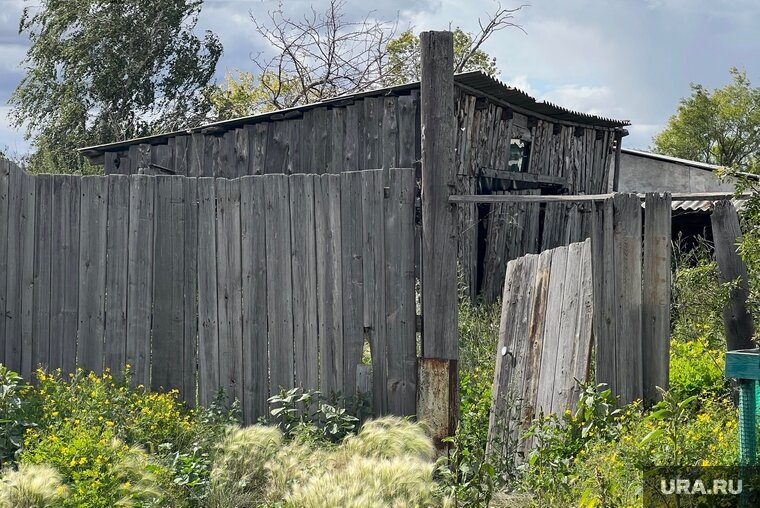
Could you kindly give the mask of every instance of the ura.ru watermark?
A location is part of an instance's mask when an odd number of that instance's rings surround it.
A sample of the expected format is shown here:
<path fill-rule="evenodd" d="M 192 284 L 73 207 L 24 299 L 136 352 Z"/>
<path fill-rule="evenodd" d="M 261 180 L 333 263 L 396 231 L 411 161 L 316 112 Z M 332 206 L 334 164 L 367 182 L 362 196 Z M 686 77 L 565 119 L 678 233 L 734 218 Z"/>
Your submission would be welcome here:
<path fill-rule="evenodd" d="M 750 507 L 760 506 L 760 467 L 725 467 L 703 466 L 701 467 L 653 467 L 642 470 L 643 488 L 643 506 L 648 507 Z"/>

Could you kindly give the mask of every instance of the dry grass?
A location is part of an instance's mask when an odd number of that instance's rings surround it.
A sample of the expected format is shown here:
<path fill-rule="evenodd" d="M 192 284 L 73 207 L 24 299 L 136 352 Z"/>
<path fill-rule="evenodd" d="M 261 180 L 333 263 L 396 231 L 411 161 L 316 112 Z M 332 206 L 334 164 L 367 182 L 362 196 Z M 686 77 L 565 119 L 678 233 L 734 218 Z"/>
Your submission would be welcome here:
<path fill-rule="evenodd" d="M 61 508 L 68 491 L 62 482 L 61 476 L 53 467 L 42 465 L 34 465 L 22 464 L 18 471 L 6 470 L 0 480 L 0 508 Z"/>

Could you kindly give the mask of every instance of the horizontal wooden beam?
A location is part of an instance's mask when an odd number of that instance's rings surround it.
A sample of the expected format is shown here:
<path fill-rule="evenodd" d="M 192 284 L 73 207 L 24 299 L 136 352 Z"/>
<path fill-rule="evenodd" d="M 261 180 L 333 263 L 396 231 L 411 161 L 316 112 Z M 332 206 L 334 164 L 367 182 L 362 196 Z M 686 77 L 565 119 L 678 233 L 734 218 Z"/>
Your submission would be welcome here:
<path fill-rule="evenodd" d="M 579 202 L 602 201 L 606 199 L 611 198 L 614 194 L 584 195 L 528 195 L 506 194 L 498 195 L 454 195 L 449 198 L 449 203 L 503 203 L 507 202 L 520 203 L 551 202 Z"/>
<path fill-rule="evenodd" d="M 482 168 L 480 172 L 480 176 L 505 180 L 553 185 L 566 186 L 567 184 L 567 179 L 561 177 L 514 171 L 487 169 L 489 168 Z"/>
<path fill-rule="evenodd" d="M 605 194 L 585 195 L 523 195 L 511 194 L 489 195 L 454 195 L 449 198 L 449 203 L 511 203 L 560 202 L 586 202 L 603 201 L 612 197 L 617 193 L 609 193 Z M 716 201 L 737 198 L 746 198 L 752 195 L 751 193 L 745 193 L 737 196 L 733 193 L 723 192 L 715 192 L 711 193 L 674 193 L 670 195 L 673 201 Z M 635 195 L 641 200 L 646 199 L 646 193 L 639 193 Z"/>

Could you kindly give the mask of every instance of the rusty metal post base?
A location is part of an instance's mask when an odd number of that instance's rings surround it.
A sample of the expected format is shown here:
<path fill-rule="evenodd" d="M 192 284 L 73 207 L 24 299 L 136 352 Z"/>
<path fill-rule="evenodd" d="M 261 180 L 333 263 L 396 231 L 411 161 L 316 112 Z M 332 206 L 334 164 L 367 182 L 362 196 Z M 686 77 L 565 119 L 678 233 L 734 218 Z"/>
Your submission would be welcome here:
<path fill-rule="evenodd" d="M 447 454 L 449 446 L 443 439 L 455 434 L 458 421 L 459 408 L 457 360 L 430 358 L 420 358 L 418 366 L 417 412 L 418 420 L 422 422 L 429 427 L 435 446 L 440 454 Z"/>

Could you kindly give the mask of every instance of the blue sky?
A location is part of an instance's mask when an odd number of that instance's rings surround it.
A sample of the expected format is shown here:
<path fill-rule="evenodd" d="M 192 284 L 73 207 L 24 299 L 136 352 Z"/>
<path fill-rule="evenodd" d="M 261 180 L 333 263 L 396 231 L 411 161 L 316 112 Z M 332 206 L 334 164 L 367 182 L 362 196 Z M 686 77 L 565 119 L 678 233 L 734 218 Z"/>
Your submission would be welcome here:
<path fill-rule="evenodd" d="M 516 16 L 527 34 L 513 28 L 502 31 L 489 40 L 484 49 L 496 57 L 501 79 L 535 96 L 575 110 L 633 121 L 631 135 L 624 140 L 624 147 L 645 148 L 675 110 L 679 99 L 689 94 L 691 82 L 701 83 L 711 88 L 722 86 L 729 80 L 728 69 L 733 66 L 746 69 L 749 79 L 760 86 L 760 34 L 760 3 L 755 0 L 534 0 Z M 227 70 L 251 70 L 250 54 L 267 49 L 255 32 L 250 16 L 262 16 L 278 6 L 276 0 L 206 0 L 197 29 L 210 29 L 219 35 L 225 50 L 217 70 L 217 78 L 221 80 Z M 399 19 L 400 29 L 412 26 L 415 30 L 446 29 L 450 24 L 474 32 L 479 18 L 494 10 L 497 4 L 492 0 L 387 0 L 372 2 L 373 16 L 379 19 Z M 7 100 L 23 73 L 20 64 L 29 42 L 16 32 L 24 0 L 0 0 L 0 146 L 13 155 L 21 155 L 29 149 L 22 133 L 10 126 Z M 285 9 L 295 15 L 326 6 L 324 0 L 285 0 Z M 366 16 L 368 1 L 346 0 L 346 17 L 357 19 Z M 504 7 L 518 6 L 518 2 L 502 0 Z M 38 0 L 31 0 L 28 5 L 38 4 Z"/>

